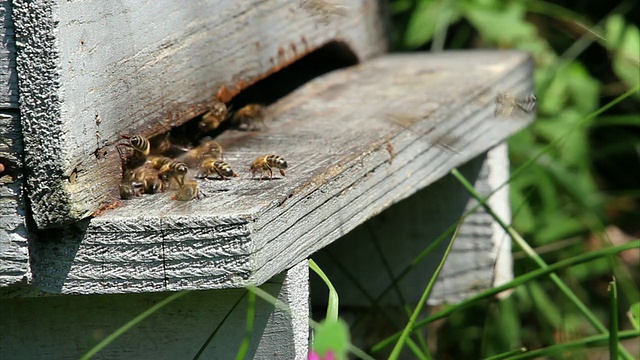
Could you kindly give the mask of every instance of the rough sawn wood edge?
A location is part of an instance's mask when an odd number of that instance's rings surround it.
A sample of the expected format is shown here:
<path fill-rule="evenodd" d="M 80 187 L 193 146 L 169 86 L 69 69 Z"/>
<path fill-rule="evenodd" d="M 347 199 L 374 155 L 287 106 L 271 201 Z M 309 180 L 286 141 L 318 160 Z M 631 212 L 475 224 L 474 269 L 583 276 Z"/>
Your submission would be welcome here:
<path fill-rule="evenodd" d="M 259 284 L 310 255 L 380 211 L 441 177 L 450 170 L 494 146 L 510 134 L 526 126 L 533 119 L 528 115 L 499 120 L 493 117 L 493 98 L 498 91 L 526 92 L 531 90 L 531 62 L 526 54 L 514 52 L 488 53 L 472 52 L 468 54 L 461 53 L 441 54 L 440 61 L 475 57 L 486 64 L 496 63 L 500 70 L 481 87 L 462 91 L 467 97 L 460 99 L 444 99 L 452 102 L 430 114 L 429 118 L 440 126 L 434 130 L 431 122 L 415 121 L 409 130 L 402 127 L 369 144 L 363 152 L 326 164 L 319 164 L 312 177 L 292 187 L 285 182 L 257 182 L 257 187 L 274 183 L 276 193 L 248 212 L 234 212 L 233 202 L 220 204 L 228 213 L 223 216 L 204 211 L 204 205 L 213 203 L 209 200 L 184 205 L 186 210 L 160 217 L 151 214 L 165 208 L 167 203 L 148 198 L 135 201 L 135 206 L 113 212 L 62 230 L 49 241 L 39 241 L 34 250 L 36 282 L 41 289 L 56 293 L 111 293 L 240 287 L 248 283 Z M 295 109 L 307 90 L 330 85 L 332 80 L 320 79 L 273 106 L 284 109 Z M 394 144 L 395 156 L 391 162 L 387 142 Z M 391 60 L 383 58 L 374 60 L 377 66 Z M 448 134 L 457 134 L 455 139 L 445 139 Z M 500 68 L 500 61 L 509 66 Z"/>
<path fill-rule="evenodd" d="M 0 287 L 15 285 L 25 285 L 31 282 L 31 275 L 28 244 L 28 234 L 26 224 L 26 206 L 24 194 L 24 182 L 22 162 L 22 137 L 20 129 L 19 116 L 16 110 L 0 110 L 0 165 L 4 170 L 0 172 Z"/>
<path fill-rule="evenodd" d="M 12 17 L 11 4 L 11 0 L 0 0 L 0 17 L 2 24 L 0 27 L 0 109 L 18 109 L 18 88 L 16 66 L 16 55 L 14 31 Z"/>

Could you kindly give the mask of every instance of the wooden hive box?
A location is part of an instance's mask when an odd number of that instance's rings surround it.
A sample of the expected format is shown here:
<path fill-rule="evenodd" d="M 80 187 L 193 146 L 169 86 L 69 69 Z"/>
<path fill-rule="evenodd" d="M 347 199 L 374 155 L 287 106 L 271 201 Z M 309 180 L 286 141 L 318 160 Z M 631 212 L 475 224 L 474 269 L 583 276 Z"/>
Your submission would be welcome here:
<path fill-rule="evenodd" d="M 515 52 L 454 52 L 425 55 L 383 55 L 386 50 L 384 12 L 377 0 L 348 0 L 332 7 L 327 2 L 304 0 L 235 1 L 123 3 L 13 0 L 0 2 L 0 14 L 4 16 L 2 59 L 3 83 L 0 136 L 13 140 L 0 143 L 0 162 L 7 167 L 1 184 L 0 283 L 6 302 L 2 309 L 55 309 L 57 301 L 28 297 L 45 293 L 89 295 L 104 311 L 132 314 L 165 291 L 206 290 L 204 298 L 180 305 L 192 308 L 213 300 L 232 307 L 238 297 L 235 289 L 251 284 L 278 287 L 271 292 L 304 313 L 309 310 L 306 259 L 378 213 L 440 179 L 452 169 L 471 161 L 483 164 L 482 154 L 531 121 L 531 116 L 494 117 L 495 97 L 499 92 L 522 93 L 531 90 L 531 61 L 526 54 Z M 121 170 L 116 146 L 123 134 L 158 135 L 206 113 L 213 100 L 242 103 L 244 97 L 269 102 L 267 126 L 260 131 L 227 130 L 217 138 L 225 147 L 225 158 L 242 176 L 228 181 L 200 181 L 203 199 L 186 202 L 173 201 L 170 194 L 151 195 L 120 202 L 117 193 Z M 258 339 L 269 337 L 285 322 L 293 347 L 280 354 L 299 355 L 305 352 L 304 324 L 287 314 L 264 310 Z M 286 177 L 261 181 L 247 176 L 250 161 L 269 152 L 284 156 L 290 164 Z M 3 331 L 15 337 L 0 339 L 5 345 L 39 329 L 21 327 L 31 316 L 15 310 Z M 75 296 L 61 312 L 42 310 L 42 324 L 55 324 L 74 313 L 75 304 L 89 313 L 92 303 Z M 41 334 L 46 344 L 55 344 L 67 336 L 81 342 L 85 333 L 64 328 L 58 334 Z M 252 354 L 257 357 L 278 347 L 256 344 Z M 159 349 L 143 341 L 130 356 Z M 482 253 L 496 260 L 498 243 L 493 242 Z M 112 348 L 112 357 L 134 345 L 124 342 Z M 65 350 L 66 358 L 77 358 L 79 349 Z M 93 326 L 87 319 L 75 319 L 81 328 Z M 126 310 L 111 301 L 110 296 L 118 296 Z M 203 316 L 193 316 L 192 323 L 202 326 Z M 29 217 L 26 210 L 23 187 L 29 199 Z M 16 349 L 4 345 L 3 356 Z M 50 353 L 34 351 L 31 356 L 45 356 Z M 460 280 L 456 285 L 475 292 Z M 502 167 L 508 166 L 501 147 Z"/>

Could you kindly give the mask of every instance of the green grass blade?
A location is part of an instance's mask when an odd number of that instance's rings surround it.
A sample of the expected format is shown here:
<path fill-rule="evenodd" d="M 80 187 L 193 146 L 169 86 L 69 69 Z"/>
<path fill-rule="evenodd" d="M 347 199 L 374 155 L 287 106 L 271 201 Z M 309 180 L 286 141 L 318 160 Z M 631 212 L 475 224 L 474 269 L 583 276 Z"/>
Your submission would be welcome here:
<path fill-rule="evenodd" d="M 636 330 L 640 331 L 640 302 L 631 305 L 628 314 L 627 314 L 630 321 L 632 325 Z"/>
<path fill-rule="evenodd" d="M 258 287 L 252 285 L 247 287 L 248 290 L 255 293 L 259 297 L 273 305 L 277 308 L 289 314 L 294 318 L 299 319 L 305 317 L 306 319 L 306 315 L 298 314 L 292 312 L 288 305 L 282 301 L 276 298 L 267 292 L 263 290 Z M 362 350 L 350 343 L 348 348 L 351 353 L 360 359 L 367 360 L 375 360 L 375 359 Z M 314 329 L 318 328 L 319 324 L 312 319 L 308 319 L 310 326 Z"/>
<path fill-rule="evenodd" d="M 616 281 L 615 276 L 609 284 L 608 290 L 609 294 L 610 321 L 609 326 L 609 347 L 610 359 L 618 359 L 618 347 L 619 343 L 618 334 L 618 302 Z"/>
<path fill-rule="evenodd" d="M 191 291 L 180 291 L 169 296 L 140 314 L 112 333 L 91 349 L 80 358 L 82 360 L 90 359 L 92 357 L 117 338 L 154 313 L 168 304 L 190 292 Z"/>
<path fill-rule="evenodd" d="M 516 355 L 522 354 L 522 353 L 526 352 L 527 348 L 523 347 L 522 348 L 514 350 L 500 354 L 485 358 L 485 360 L 499 360 L 511 358 Z"/>
<path fill-rule="evenodd" d="M 513 360 L 528 359 L 542 357 L 550 357 L 556 354 L 562 354 L 564 355 L 570 351 L 586 348 L 603 347 L 608 345 L 609 335 L 603 334 L 592 336 L 573 341 L 554 345 L 547 347 L 534 350 L 517 355 L 516 355 L 508 359 Z M 640 337 L 640 333 L 634 330 L 628 330 L 619 332 L 619 340 L 626 340 Z"/>
<path fill-rule="evenodd" d="M 200 357 L 221 328 L 226 321 L 228 317 L 232 314 L 234 310 L 240 303 L 244 297 L 248 292 L 244 292 L 238 299 L 236 302 L 226 314 L 207 339 L 196 354 L 193 359 L 196 360 L 200 358 Z"/>
<path fill-rule="evenodd" d="M 591 113 L 579 121 L 578 121 L 560 136 L 548 143 L 541 151 L 514 170 L 512 172 L 508 180 L 490 193 L 487 197 L 488 198 L 498 191 L 503 187 L 509 183 L 515 178 L 519 176 L 540 159 L 544 155 L 559 145 L 560 142 L 566 137 L 577 129 L 585 125 L 617 104 L 636 93 L 640 91 L 640 86 L 635 86 L 597 110 Z"/>
<path fill-rule="evenodd" d="M 403 330 L 400 337 L 395 345 L 389 358 L 391 360 L 396 360 L 399 356 L 404 344 L 413 328 L 418 316 L 426 302 L 429 295 L 435 283 L 437 278 L 441 271 L 451 250 L 457 234 L 461 222 L 458 222 L 458 226 L 446 249 L 442 258 L 423 293 L 410 318 L 407 324 Z"/>
<path fill-rule="evenodd" d="M 566 259 L 550 265 L 546 268 L 540 268 L 519 276 L 507 283 L 485 291 L 466 299 L 455 305 L 448 307 L 441 311 L 426 318 L 415 324 L 414 329 L 421 328 L 432 322 L 446 317 L 455 312 L 460 311 L 470 306 L 480 300 L 494 296 L 501 292 L 521 285 L 525 283 L 547 275 L 558 270 L 592 261 L 628 250 L 640 247 L 640 240 L 636 240 L 625 244 L 586 253 Z M 377 352 L 388 346 L 399 338 L 400 333 L 396 333 L 380 342 L 372 347 L 372 352 Z"/>
<path fill-rule="evenodd" d="M 510 236 L 517 245 L 541 268 L 546 268 L 549 266 L 544 261 L 513 228 L 505 223 L 492 209 L 486 202 L 487 200 L 478 194 L 475 190 L 472 185 L 457 169 L 453 169 L 451 172 L 461 183 L 477 201 L 479 201 L 485 209 L 492 217 Z M 551 272 L 549 276 L 552 281 L 561 291 L 580 311 L 599 332 L 608 336 L 609 334 L 607 329 L 593 313 L 571 290 L 557 274 Z M 623 347 L 619 345 L 619 350 L 622 356 L 626 359 L 634 359 Z"/>
<path fill-rule="evenodd" d="M 327 309 L 326 319 L 332 321 L 338 321 L 339 298 L 337 292 L 332 284 L 326 275 L 312 259 L 308 259 L 309 266 L 325 283 L 329 290 L 328 304 Z"/>
<path fill-rule="evenodd" d="M 391 284 L 387 285 L 383 291 L 372 301 L 371 305 L 378 308 L 378 303 L 382 298 L 388 294 L 388 292 L 395 288 L 395 284 L 404 278 L 408 274 L 410 273 L 412 269 L 424 260 L 434 250 L 439 247 L 441 243 L 445 241 L 451 233 L 452 234 L 455 230 L 458 222 L 456 222 L 441 234 L 440 234 L 436 240 L 432 243 L 415 258 L 411 262 L 408 266 L 403 269 L 395 278 L 391 277 Z M 364 316 L 354 321 L 353 326 L 356 326 Z M 460 218 L 462 221 L 466 216 L 466 215 L 473 211 L 473 209 Z M 475 209 L 476 209 L 480 206 L 478 205 Z"/>
<path fill-rule="evenodd" d="M 255 316 L 256 294 L 253 292 L 249 291 L 248 303 L 247 312 L 247 320 L 245 334 L 243 341 L 236 356 L 236 360 L 240 360 L 244 359 L 248 350 L 251 338 Z"/>

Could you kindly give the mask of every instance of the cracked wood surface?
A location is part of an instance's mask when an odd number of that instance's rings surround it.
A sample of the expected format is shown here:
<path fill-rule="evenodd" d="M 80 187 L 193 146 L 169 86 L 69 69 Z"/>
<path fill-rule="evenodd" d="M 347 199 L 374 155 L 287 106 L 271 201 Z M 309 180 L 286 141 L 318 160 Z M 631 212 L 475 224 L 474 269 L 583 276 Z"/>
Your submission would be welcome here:
<path fill-rule="evenodd" d="M 332 242 L 377 213 L 439 179 L 451 170 L 484 152 L 528 124 L 533 116 L 493 117 L 497 92 L 525 93 L 532 88 L 532 63 L 526 54 L 518 52 L 490 52 L 479 51 L 385 56 L 354 67 L 334 72 L 313 80 L 268 108 L 270 119 L 262 132 L 227 131 L 219 138 L 226 150 L 225 159 L 241 176 L 228 181 L 200 180 L 204 198 L 188 202 L 171 201 L 171 193 L 144 196 L 127 201 L 123 206 L 64 229 L 47 231 L 47 238 L 40 238 L 32 250 L 35 283 L 43 290 L 56 293 L 116 293 L 240 287 L 248 283 L 260 284 Z M 287 175 L 270 180 L 251 179 L 247 165 L 258 156 L 269 153 L 281 155 L 288 161 Z"/>

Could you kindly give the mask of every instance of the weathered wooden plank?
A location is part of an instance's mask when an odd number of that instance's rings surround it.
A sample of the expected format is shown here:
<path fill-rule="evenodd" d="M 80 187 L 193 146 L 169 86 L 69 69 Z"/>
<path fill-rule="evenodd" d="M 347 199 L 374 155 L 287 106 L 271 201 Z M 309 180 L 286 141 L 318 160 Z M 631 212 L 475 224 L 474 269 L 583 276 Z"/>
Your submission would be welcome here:
<path fill-rule="evenodd" d="M 0 20 L 2 24 L 0 27 L 0 109 L 18 109 L 18 87 L 16 67 L 16 55 L 14 29 L 12 18 L 11 4 L 11 0 L 0 0 Z"/>
<path fill-rule="evenodd" d="M 412 263 L 417 256 L 477 203 L 453 176 L 448 175 L 410 197 L 394 205 L 325 248 L 314 254 L 313 258 L 332 281 L 340 296 L 341 305 L 349 307 L 372 307 L 371 299 L 378 299 L 377 306 L 401 308 L 405 304 L 417 304 L 447 245 L 446 241 L 419 264 Z M 429 305 L 458 302 L 489 288 L 502 284 L 513 277 L 511 265 L 510 240 L 505 233 L 481 207 L 468 216 L 460 227 L 450 255 L 428 300 Z M 509 165 L 506 145 L 502 144 L 460 167 L 460 171 L 474 186 L 485 197 L 507 181 Z M 509 211 L 508 186 L 497 191 L 488 202 L 506 220 L 510 219 Z M 324 305 L 327 299 L 322 283 L 312 282 L 313 304 Z M 407 267 L 412 270 L 391 288 L 392 279 L 398 278 Z"/>
<path fill-rule="evenodd" d="M 227 150 L 225 158 L 242 176 L 228 181 L 200 181 L 204 199 L 187 202 L 171 201 L 171 193 L 126 200 L 126 205 L 92 219 L 82 228 L 69 228 L 45 241 L 38 241 L 32 250 L 35 281 L 41 289 L 52 292 L 73 293 L 157 291 L 163 278 L 162 290 L 226 288 L 251 283 L 259 284 L 332 242 L 372 216 L 442 177 L 452 168 L 463 164 L 528 124 L 532 116 L 493 117 L 496 92 L 523 92 L 531 89 L 531 62 L 526 54 L 517 52 L 455 52 L 429 55 L 396 55 L 379 58 L 353 68 L 332 73 L 312 81 L 269 108 L 274 118 L 262 132 L 227 131 L 219 138 Z M 248 164 L 259 155 L 269 153 L 283 155 L 290 164 L 286 177 L 259 181 L 248 176 Z M 93 252 L 90 247 L 104 248 L 116 245 L 119 251 L 111 258 Z M 144 252 L 149 256 L 137 256 L 139 250 L 155 246 L 157 250 Z M 138 244 L 124 240 L 133 236 L 146 239 Z M 124 278 L 130 283 L 126 289 L 119 285 Z M 146 289 L 146 282 L 152 279 L 155 285 Z M 388 150 L 389 143 L 393 147 L 394 157 Z M 104 276 L 103 268 L 113 269 Z"/>
<path fill-rule="evenodd" d="M 26 164 L 32 174 L 48 174 L 30 179 L 30 197 L 35 220 L 39 228 L 56 226 L 85 218 L 113 198 L 114 170 L 119 160 L 113 147 L 123 133 L 150 136 L 166 130 L 204 112 L 217 93 L 226 101 L 235 93 L 269 73 L 276 71 L 332 40 L 342 41 L 361 60 L 383 52 L 386 46 L 378 2 L 374 0 L 344 0 L 344 16 L 331 16 L 328 23 L 295 0 L 243 1 L 226 2 L 214 0 L 184 3 L 169 0 L 115 4 L 99 1 L 72 1 L 53 0 L 36 2 L 15 0 L 13 11 L 18 43 L 17 66 L 20 74 L 21 110 L 25 136 Z"/>
<path fill-rule="evenodd" d="M 93 346 L 121 326 L 171 294 L 167 293 L 148 294 L 67 296 L 9 299 L 0 300 L 0 359 L 78 359 Z M 247 297 L 243 289 L 230 290 L 195 292 L 187 294 L 164 307 L 115 340 L 94 357 L 100 359 L 181 359 L 194 357 L 227 313 L 232 312 L 201 355 L 202 359 L 219 359 L 234 358 L 245 335 L 247 311 Z M 302 359 L 306 357 L 308 345 L 308 318 L 309 310 L 308 267 L 305 261 L 263 285 L 262 289 L 279 299 L 293 309 L 295 316 L 286 313 L 261 300 L 257 300 L 252 334 L 246 358 L 265 359 Z M 240 298 L 240 304 L 231 311 Z"/>
<path fill-rule="evenodd" d="M 25 220 L 26 214 L 26 208 L 23 188 L 24 184 L 22 162 L 22 138 L 18 113 L 14 110 L 0 110 L 0 287 L 11 285 L 23 285 L 29 283 L 31 279 L 31 275 L 29 262 L 28 237 Z"/>

